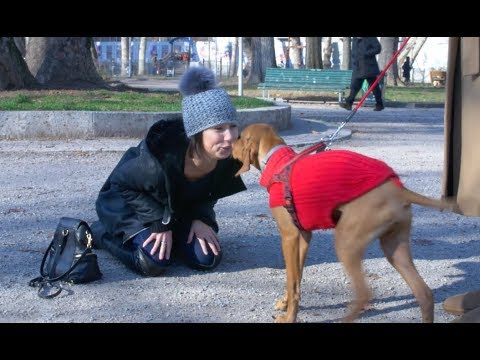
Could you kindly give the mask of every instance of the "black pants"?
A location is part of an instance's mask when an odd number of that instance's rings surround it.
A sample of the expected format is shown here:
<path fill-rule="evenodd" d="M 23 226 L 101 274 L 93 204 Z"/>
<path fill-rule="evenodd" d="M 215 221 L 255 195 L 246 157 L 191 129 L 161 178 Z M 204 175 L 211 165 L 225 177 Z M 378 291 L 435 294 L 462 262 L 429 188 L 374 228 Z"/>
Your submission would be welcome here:
<path fill-rule="evenodd" d="M 350 92 L 348 97 L 346 97 L 345 102 L 351 105 L 354 101 L 356 96 L 361 89 L 364 80 L 368 80 L 367 81 L 370 87 L 372 86 L 376 79 L 376 77 L 370 77 L 365 79 L 361 78 L 352 78 Z M 372 91 L 374 95 L 376 101 L 376 105 L 383 106 L 382 94 L 380 89 L 378 83 L 377 84 Z"/>
<path fill-rule="evenodd" d="M 192 241 L 188 245 L 187 241 L 191 226 L 191 222 L 178 224 L 173 230 L 173 244 L 169 260 L 160 260 L 158 256 L 158 251 L 153 255 L 149 254 L 155 242 L 149 243 L 144 249 L 142 245 L 145 240 L 150 236 L 151 232 L 149 229 L 145 229 L 124 244 L 120 238 L 113 238 L 107 233 L 103 234 L 99 247 L 107 250 L 114 256 L 131 269 L 140 273 L 145 276 L 158 276 L 164 273 L 168 266 L 172 264 L 175 258 L 181 259 L 190 267 L 199 270 L 210 270 L 216 267 L 220 263 L 222 256 L 222 252 L 215 256 L 207 245 L 208 254 L 206 256 L 202 250 L 198 238 L 194 237 Z"/>

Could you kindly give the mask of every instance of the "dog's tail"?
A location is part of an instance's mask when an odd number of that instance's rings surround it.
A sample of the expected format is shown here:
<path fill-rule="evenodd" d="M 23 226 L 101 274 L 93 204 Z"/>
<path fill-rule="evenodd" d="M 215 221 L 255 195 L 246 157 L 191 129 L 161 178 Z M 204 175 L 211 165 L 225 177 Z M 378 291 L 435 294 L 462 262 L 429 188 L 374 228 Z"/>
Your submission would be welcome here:
<path fill-rule="evenodd" d="M 406 188 L 402 186 L 402 192 L 405 200 L 411 203 L 427 207 L 436 208 L 442 210 L 449 210 L 453 212 L 461 212 L 455 198 L 437 199 L 430 198 L 417 193 Z"/>

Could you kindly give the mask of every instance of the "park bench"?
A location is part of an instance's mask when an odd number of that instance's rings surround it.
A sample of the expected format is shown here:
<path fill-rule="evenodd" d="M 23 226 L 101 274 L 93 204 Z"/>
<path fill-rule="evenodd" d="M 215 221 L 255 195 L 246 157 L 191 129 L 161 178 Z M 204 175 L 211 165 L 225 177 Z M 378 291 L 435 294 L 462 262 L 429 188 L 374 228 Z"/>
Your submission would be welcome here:
<path fill-rule="evenodd" d="M 352 70 L 313 69 L 274 68 L 266 68 L 265 82 L 258 84 L 258 89 L 263 90 L 263 98 L 265 98 L 265 91 L 269 99 L 269 90 L 282 90 L 305 91 L 311 91 L 334 92 L 339 94 L 339 101 L 343 100 L 345 89 L 350 87 L 351 78 L 352 74 Z"/>

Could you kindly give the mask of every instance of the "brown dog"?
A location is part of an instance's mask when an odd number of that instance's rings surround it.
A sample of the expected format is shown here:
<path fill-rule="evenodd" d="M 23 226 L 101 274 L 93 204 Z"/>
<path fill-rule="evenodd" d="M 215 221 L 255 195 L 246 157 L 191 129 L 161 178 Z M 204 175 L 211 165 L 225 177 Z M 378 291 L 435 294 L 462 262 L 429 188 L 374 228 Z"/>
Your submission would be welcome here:
<path fill-rule="evenodd" d="M 292 216 L 284 206 L 284 184 L 271 177 L 296 154 L 268 124 L 252 124 L 245 128 L 233 147 L 233 157 L 241 161 L 243 165 L 236 175 L 249 171 L 251 165 L 263 172 L 259 183 L 268 189 L 270 196 L 270 207 L 280 233 L 286 269 L 286 292 L 276 303 L 275 309 L 288 312 L 275 317 L 276 322 L 296 322 L 300 296 L 300 285 L 305 260 L 313 230 L 323 228 L 335 228 L 335 247 L 338 258 L 351 279 L 355 297 L 349 313 L 343 320 L 352 321 L 361 313 L 371 298 L 371 292 L 367 285 L 362 268 L 363 252 L 374 239 L 379 238 L 381 247 L 387 259 L 401 275 L 411 289 L 420 306 L 423 322 L 433 322 L 434 306 L 432 292 L 421 277 L 413 264 L 409 243 L 412 219 L 411 203 L 434 208 L 454 210 L 456 206 L 455 202 L 431 199 L 406 189 L 392 169 L 382 162 L 350 151 L 338 150 L 323 151 L 317 154 L 304 156 L 294 162 L 289 178 L 295 212 Z"/>

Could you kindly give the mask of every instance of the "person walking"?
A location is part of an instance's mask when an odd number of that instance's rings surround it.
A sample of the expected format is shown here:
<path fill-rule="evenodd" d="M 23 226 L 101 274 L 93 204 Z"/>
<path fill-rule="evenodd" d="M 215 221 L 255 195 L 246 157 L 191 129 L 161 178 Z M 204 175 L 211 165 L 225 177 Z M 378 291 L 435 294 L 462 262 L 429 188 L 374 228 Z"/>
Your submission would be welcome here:
<path fill-rule="evenodd" d="M 410 62 L 410 58 L 411 57 L 407 56 L 402 66 L 402 75 L 404 79 L 405 85 L 407 85 L 407 87 L 410 83 L 410 73 L 413 68 L 412 67 Z"/>
<path fill-rule="evenodd" d="M 176 256 L 182 258 L 188 266 L 200 270 L 210 270 L 218 265 L 222 257 L 218 227 L 214 206 L 218 199 L 246 190 L 243 180 L 235 174 L 241 166 L 240 162 L 232 158 L 232 145 L 239 135 L 237 113 L 227 92 L 215 86 L 215 77 L 212 71 L 203 67 L 192 67 L 187 70 L 180 80 L 179 87 L 182 94 L 182 119 L 172 120 L 160 120 L 149 129 L 147 135 L 138 145 L 127 150 L 113 170 L 100 190 L 96 203 L 96 210 L 99 220 L 91 225 L 95 247 L 106 249 L 128 267 L 145 276 L 157 276 L 163 274 Z"/>
<path fill-rule="evenodd" d="M 449 37 L 446 90 L 445 113 L 444 117 L 445 127 L 445 137 L 444 166 L 442 190 L 442 195 L 448 197 L 455 196 L 460 209 L 460 213 L 466 216 L 480 217 L 480 162 L 478 139 L 480 131 L 480 122 L 478 118 L 480 107 L 478 100 L 480 96 L 480 37 Z M 450 314 L 461 315 L 453 322 L 471 322 L 480 323 L 480 281 L 477 289 L 448 297 L 443 303 L 444 310 Z"/>
<path fill-rule="evenodd" d="M 352 41 L 352 50 L 351 54 L 352 58 L 352 76 L 349 95 L 344 102 L 340 102 L 339 105 L 346 110 L 351 110 L 356 96 L 362 87 L 364 80 L 367 80 L 369 86 L 372 86 L 380 72 L 376 57 L 381 51 L 381 45 L 376 37 L 354 37 Z M 373 92 L 376 103 L 374 111 L 380 111 L 384 109 L 384 104 L 382 98 L 382 94 L 378 84 L 373 88 Z"/>

